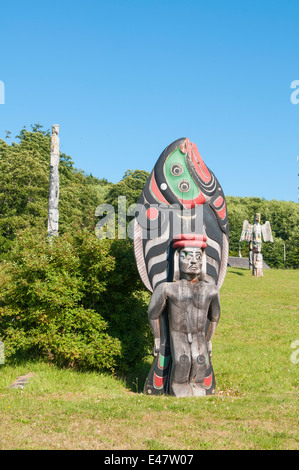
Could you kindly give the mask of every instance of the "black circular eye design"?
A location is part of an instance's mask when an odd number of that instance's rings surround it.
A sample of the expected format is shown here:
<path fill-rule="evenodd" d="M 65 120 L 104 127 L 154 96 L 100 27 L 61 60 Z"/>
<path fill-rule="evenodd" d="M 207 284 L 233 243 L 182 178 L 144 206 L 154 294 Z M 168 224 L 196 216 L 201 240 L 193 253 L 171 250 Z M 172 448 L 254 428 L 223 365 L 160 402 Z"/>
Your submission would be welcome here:
<path fill-rule="evenodd" d="M 178 189 L 182 192 L 188 192 L 190 188 L 190 183 L 186 180 L 181 180 L 178 185 Z"/>
<path fill-rule="evenodd" d="M 184 354 L 180 356 L 179 360 L 182 365 L 184 365 L 188 364 L 189 360 L 188 356 Z"/>
<path fill-rule="evenodd" d="M 183 172 L 183 167 L 179 164 L 177 163 L 172 165 L 170 170 L 172 174 L 172 175 L 176 176 L 180 176 Z"/>
<path fill-rule="evenodd" d="M 197 358 L 197 363 L 200 365 L 204 365 L 205 363 L 205 357 L 203 355 L 199 355 Z"/>

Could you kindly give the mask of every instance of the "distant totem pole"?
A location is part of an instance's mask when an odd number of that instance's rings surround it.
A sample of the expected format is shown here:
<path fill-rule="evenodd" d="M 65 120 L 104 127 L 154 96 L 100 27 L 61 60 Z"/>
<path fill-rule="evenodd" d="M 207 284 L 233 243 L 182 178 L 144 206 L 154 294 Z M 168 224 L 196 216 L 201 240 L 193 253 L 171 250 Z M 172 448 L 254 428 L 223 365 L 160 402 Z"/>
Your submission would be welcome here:
<path fill-rule="evenodd" d="M 254 224 L 249 224 L 248 220 L 244 220 L 240 240 L 240 242 L 245 240 L 249 242 L 249 269 L 251 269 L 254 276 L 259 277 L 263 277 L 263 257 L 261 252 L 262 248 L 262 235 L 265 242 L 273 242 L 272 232 L 271 229 L 270 222 L 266 220 L 265 224 L 261 225 L 260 222 L 261 217 L 260 213 L 256 213 L 254 217 Z"/>
<path fill-rule="evenodd" d="M 48 208 L 48 235 L 49 237 L 58 235 L 58 227 L 59 213 L 58 209 L 59 197 L 59 173 L 58 169 L 59 163 L 59 139 L 58 135 L 59 131 L 59 125 L 56 124 L 52 126 L 51 148 L 50 163 L 49 193 Z"/>
<path fill-rule="evenodd" d="M 212 345 L 211 340 L 220 317 L 219 290 L 225 278 L 228 256 L 228 223 L 225 198 L 219 182 L 203 161 L 195 144 L 187 138 L 181 138 L 169 145 L 159 157 L 138 201 L 134 224 L 134 248 L 137 267 L 142 281 L 152 294 L 148 310 L 148 316 L 154 338 L 154 360 L 145 383 L 144 390 L 146 394 L 170 394 L 179 397 L 211 395 L 215 393 L 215 378 L 211 361 Z"/>

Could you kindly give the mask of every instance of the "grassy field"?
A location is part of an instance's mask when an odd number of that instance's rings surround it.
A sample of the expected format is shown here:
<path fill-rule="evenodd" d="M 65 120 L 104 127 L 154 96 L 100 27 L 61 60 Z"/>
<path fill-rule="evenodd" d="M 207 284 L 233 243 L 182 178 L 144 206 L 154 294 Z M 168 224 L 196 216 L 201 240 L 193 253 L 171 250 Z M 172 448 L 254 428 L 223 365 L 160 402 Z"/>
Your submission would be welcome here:
<path fill-rule="evenodd" d="M 61 369 L 42 363 L 27 363 L 16 365 L 0 364 L 0 449 L 115 449 L 177 450 L 218 449 L 298 449 L 298 388 L 299 366 L 296 362 L 299 357 L 291 346 L 294 341 L 299 340 L 298 319 L 299 270 L 266 270 L 262 279 L 255 279 L 248 270 L 229 268 L 221 293 L 221 317 L 213 342 L 213 364 L 216 376 L 217 394 L 211 397 L 201 398 L 150 397 L 143 394 L 142 389 L 149 363 L 133 373 L 130 382 L 94 373 L 83 373 Z M 22 391 L 7 388 L 16 378 L 30 372 L 36 373 Z"/>

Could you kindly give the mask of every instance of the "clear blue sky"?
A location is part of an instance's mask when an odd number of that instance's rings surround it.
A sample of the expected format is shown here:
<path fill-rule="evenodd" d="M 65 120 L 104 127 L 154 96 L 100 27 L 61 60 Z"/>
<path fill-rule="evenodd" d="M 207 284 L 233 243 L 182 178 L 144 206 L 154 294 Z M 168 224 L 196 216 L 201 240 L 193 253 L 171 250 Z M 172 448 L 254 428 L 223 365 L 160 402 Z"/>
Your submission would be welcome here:
<path fill-rule="evenodd" d="M 21 128 L 38 122 L 48 129 L 55 123 L 60 124 L 61 150 L 72 157 L 76 166 L 95 176 L 118 182 L 127 169 L 151 170 L 162 150 L 175 139 L 185 136 L 196 143 L 205 162 L 218 178 L 226 195 L 263 197 L 267 199 L 298 201 L 299 106 L 291 103 L 291 82 L 299 79 L 299 0 L 256 1 L 226 0 L 207 1 L 197 0 L 66 0 L 45 2 L 29 1 L 0 2 L 0 80 L 5 83 L 5 104 L 0 106 L 0 138 L 4 138 L 7 129 L 15 136 Z"/>

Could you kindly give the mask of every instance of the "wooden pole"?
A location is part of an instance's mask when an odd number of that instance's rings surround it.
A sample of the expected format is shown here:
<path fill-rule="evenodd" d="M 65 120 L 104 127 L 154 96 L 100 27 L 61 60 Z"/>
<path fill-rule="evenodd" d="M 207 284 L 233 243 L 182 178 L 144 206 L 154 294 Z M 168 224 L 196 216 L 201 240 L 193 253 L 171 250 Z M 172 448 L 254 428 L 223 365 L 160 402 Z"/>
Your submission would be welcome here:
<path fill-rule="evenodd" d="M 59 174 L 58 170 L 59 160 L 59 139 L 58 135 L 59 131 L 59 125 L 56 124 L 52 126 L 51 148 L 50 163 L 49 193 L 48 208 L 48 236 L 50 237 L 58 235 L 58 227 L 59 213 L 58 209 L 59 197 Z"/>

